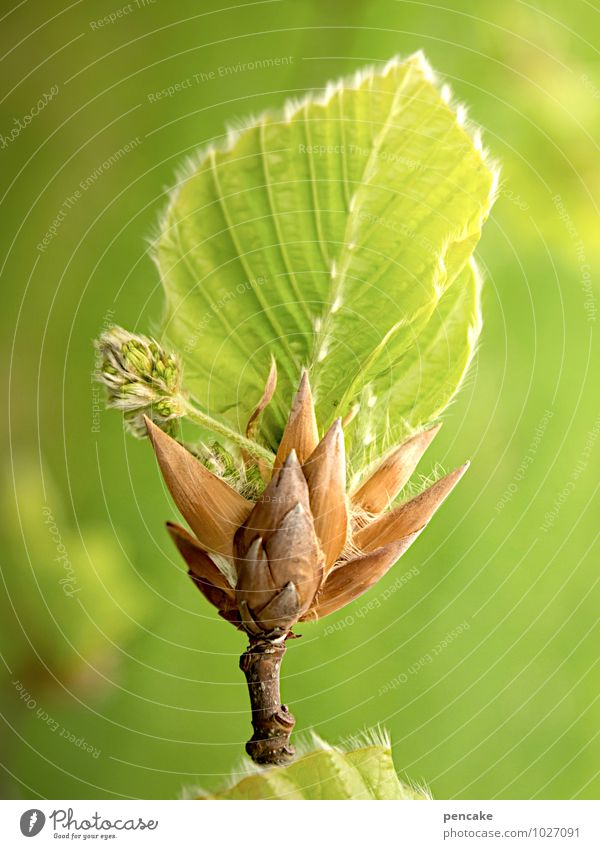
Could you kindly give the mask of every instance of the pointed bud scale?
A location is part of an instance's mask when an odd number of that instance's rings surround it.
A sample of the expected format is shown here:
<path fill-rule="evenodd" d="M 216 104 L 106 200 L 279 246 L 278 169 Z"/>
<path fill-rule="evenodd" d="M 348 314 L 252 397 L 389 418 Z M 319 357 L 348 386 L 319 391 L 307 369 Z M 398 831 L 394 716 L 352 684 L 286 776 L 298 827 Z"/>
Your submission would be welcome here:
<path fill-rule="evenodd" d="M 330 573 L 317 597 L 313 610 L 317 618 L 321 618 L 343 607 L 356 599 L 382 578 L 385 573 L 390 569 L 412 544 L 419 535 L 419 531 L 400 540 L 377 549 L 365 555 L 354 558 L 342 564 Z"/>
<path fill-rule="evenodd" d="M 246 600 L 241 600 L 239 603 L 239 611 L 241 624 L 244 630 L 252 637 L 259 637 L 263 636 L 263 630 L 256 622 L 247 604 Z"/>
<path fill-rule="evenodd" d="M 210 472 L 186 449 L 146 418 L 146 426 L 166 484 L 178 508 L 191 527 L 203 548 L 231 557 L 233 537 L 236 529 L 246 520 L 253 506 L 222 480 Z"/>
<path fill-rule="evenodd" d="M 201 548 L 196 539 L 183 528 L 171 522 L 167 522 L 167 529 L 171 537 L 185 561 L 190 571 L 200 581 L 208 582 L 222 591 L 234 602 L 236 594 L 225 576 L 207 553 Z"/>
<path fill-rule="evenodd" d="M 267 605 L 281 588 L 274 580 L 270 569 L 262 538 L 258 536 L 252 543 L 244 557 L 236 557 L 236 567 L 238 578 L 236 586 L 235 595 L 238 606 L 242 613 L 242 603 L 246 605 L 253 615 Z"/>
<path fill-rule="evenodd" d="M 217 608 L 221 616 L 235 625 L 239 625 L 240 619 L 235 600 L 235 592 L 208 554 L 201 549 L 194 537 L 178 525 L 167 523 L 169 533 L 188 566 L 188 573 L 193 582 L 208 601 Z"/>
<path fill-rule="evenodd" d="M 388 455 L 381 464 L 367 479 L 351 497 L 352 504 L 372 514 L 377 514 L 385 510 L 396 497 L 409 480 L 422 456 L 442 426 L 438 425 L 412 437 Z"/>
<path fill-rule="evenodd" d="M 295 450 L 300 463 L 304 463 L 317 446 L 319 440 L 313 400 L 307 371 L 303 370 L 298 388 L 278 450 L 274 466 L 275 470 L 282 465 L 291 450 Z"/>
<path fill-rule="evenodd" d="M 327 570 L 334 564 L 345 546 L 348 532 L 348 512 L 346 498 L 346 472 L 344 438 L 341 422 L 338 418 L 302 467 L 308 484 L 310 504 L 315 530 L 325 557 L 325 563 Z"/>
<path fill-rule="evenodd" d="M 250 634 L 255 635 L 265 635 L 273 632 L 284 633 L 292 627 L 298 620 L 303 611 L 297 591 L 293 582 L 289 582 L 282 588 L 275 587 L 269 574 L 267 566 L 260 568 L 260 575 L 254 575 L 249 569 L 243 568 L 240 574 L 240 585 L 236 590 L 236 598 L 241 621 Z M 281 595 L 287 585 L 294 586 L 293 597 L 288 591 L 285 596 Z M 250 628 L 246 627 L 249 622 Z"/>
<path fill-rule="evenodd" d="M 359 549 L 368 552 L 411 534 L 424 527 L 467 470 L 469 463 L 465 464 L 439 480 L 430 487 L 411 500 L 382 515 L 369 524 L 357 531 L 354 537 L 354 543 Z"/>
<path fill-rule="evenodd" d="M 263 630 L 267 632 L 277 629 L 283 631 L 289 630 L 298 620 L 303 611 L 297 589 L 291 580 L 284 587 L 258 614 L 256 620 Z"/>
<path fill-rule="evenodd" d="M 243 556 L 258 534 L 264 538 L 272 531 L 277 528 L 285 515 L 300 502 L 307 512 L 310 508 L 308 487 L 296 454 L 293 449 L 279 470 L 275 474 L 263 493 L 255 504 L 243 525 L 236 533 L 234 545 L 235 552 Z"/>
<path fill-rule="evenodd" d="M 238 574 L 236 589 L 236 598 L 243 622 L 248 618 L 247 613 L 251 615 L 253 624 L 266 633 L 274 630 L 282 633 L 289 629 L 311 605 L 322 580 L 322 554 L 319 548 L 310 514 L 299 503 L 285 515 L 277 527 L 269 532 L 265 542 L 260 536 L 254 540 L 244 556 L 240 550 L 240 537 L 236 537 L 236 567 Z M 289 588 L 285 596 L 280 596 L 283 590 L 291 585 L 294 593 Z"/>
<path fill-rule="evenodd" d="M 294 582 L 298 595 L 302 613 L 310 606 L 322 580 L 322 565 L 323 557 L 317 540 L 311 515 L 299 504 L 285 516 L 276 532 L 266 541 L 266 549 L 270 570 L 278 586 L 282 587 L 290 580 Z"/>
<path fill-rule="evenodd" d="M 247 422 L 245 434 L 247 439 L 255 440 L 261 415 L 272 400 L 277 384 L 277 366 L 274 358 L 272 358 L 270 370 L 261 399 L 251 414 Z M 248 452 L 244 450 L 242 456 L 246 465 L 250 466 L 254 463 L 256 463 L 261 477 L 264 482 L 268 483 L 272 475 L 271 463 L 268 463 L 261 459 L 253 459 Z"/>
<path fill-rule="evenodd" d="M 234 542 L 235 564 L 238 576 L 236 597 L 243 622 L 250 622 L 249 633 L 254 635 L 257 627 L 264 633 L 284 633 L 312 603 L 322 579 L 323 556 L 318 543 L 310 510 L 308 487 L 295 452 L 291 451 L 284 464 L 276 473 L 245 523 L 236 533 Z M 280 593 L 291 583 L 294 587 L 276 603 Z M 277 610 L 281 611 L 281 618 L 277 618 Z M 261 613 L 266 609 L 268 616 Z"/>
<path fill-rule="evenodd" d="M 236 604 L 230 600 L 229 596 L 220 589 L 206 581 L 201 579 L 190 570 L 188 574 L 191 580 L 209 602 L 217 609 L 220 616 L 238 628 L 241 623 L 240 615 Z"/>
<path fill-rule="evenodd" d="M 360 404 L 355 404 L 346 415 L 342 418 L 342 426 L 345 430 L 349 426 L 356 417 L 360 411 Z"/>
<path fill-rule="evenodd" d="M 261 414 L 266 408 L 271 401 L 277 385 L 277 366 L 274 358 L 272 358 L 270 370 L 265 386 L 262 397 L 250 416 L 246 426 L 246 438 L 255 439 L 259 419 Z"/>

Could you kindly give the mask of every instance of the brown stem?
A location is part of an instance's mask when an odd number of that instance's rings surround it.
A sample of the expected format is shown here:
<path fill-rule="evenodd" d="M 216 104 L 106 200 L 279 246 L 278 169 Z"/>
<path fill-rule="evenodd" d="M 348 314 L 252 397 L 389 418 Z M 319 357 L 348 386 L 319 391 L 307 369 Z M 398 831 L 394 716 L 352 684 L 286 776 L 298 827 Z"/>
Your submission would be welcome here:
<path fill-rule="evenodd" d="M 246 676 L 251 703 L 253 735 L 246 745 L 246 752 L 257 764 L 282 765 L 293 761 L 296 749 L 288 742 L 296 721 L 285 705 L 281 704 L 280 689 L 280 665 L 286 650 L 285 643 L 274 643 L 266 639 L 251 639 L 248 648 L 240 658 L 240 667 Z"/>

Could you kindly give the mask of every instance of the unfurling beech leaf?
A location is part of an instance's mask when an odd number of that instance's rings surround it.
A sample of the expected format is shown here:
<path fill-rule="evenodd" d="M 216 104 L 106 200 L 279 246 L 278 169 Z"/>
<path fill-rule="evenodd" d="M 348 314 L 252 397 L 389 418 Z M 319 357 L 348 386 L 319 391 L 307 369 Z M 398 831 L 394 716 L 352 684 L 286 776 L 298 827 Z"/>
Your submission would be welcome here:
<path fill-rule="evenodd" d="M 394 445 L 395 434 L 412 431 L 418 423 L 425 423 L 439 417 L 458 390 L 470 364 L 482 326 L 480 307 L 481 277 L 473 259 L 470 259 L 455 282 L 441 298 L 426 326 L 402 359 L 402 379 L 400 385 L 394 385 L 380 396 L 381 407 L 367 408 L 361 418 L 353 420 L 349 429 L 362 449 L 362 462 L 355 476 L 356 480 L 360 479 L 362 468 L 380 457 L 382 444 L 386 448 L 388 440 L 371 440 L 372 434 L 382 427 L 391 437 L 390 446 Z"/>
<path fill-rule="evenodd" d="M 316 736 L 310 750 L 289 766 L 258 769 L 227 788 L 213 794 L 197 789 L 189 790 L 187 796 L 198 799 L 259 800 L 422 800 L 431 798 L 425 790 L 413 787 L 400 781 L 395 771 L 389 741 L 385 739 L 366 739 L 348 750 L 329 746 Z"/>
<path fill-rule="evenodd" d="M 420 53 L 402 62 L 397 59 L 326 86 L 324 93 L 286 104 L 281 114 L 268 113 L 229 135 L 222 146 L 205 148 L 181 178 L 163 218 L 153 250 L 166 295 L 165 336 L 185 359 L 187 385 L 205 409 L 242 432 L 263 391 L 273 355 L 279 373 L 276 395 L 263 414 L 257 438 L 276 450 L 302 367 L 308 368 L 320 433 L 359 405 L 346 437 L 354 472 L 441 412 L 457 390 L 471 356 L 479 327 L 478 284 L 469 261 L 492 203 L 497 177 L 482 148 L 479 133 L 467 127 L 463 107 L 455 107 Z"/>

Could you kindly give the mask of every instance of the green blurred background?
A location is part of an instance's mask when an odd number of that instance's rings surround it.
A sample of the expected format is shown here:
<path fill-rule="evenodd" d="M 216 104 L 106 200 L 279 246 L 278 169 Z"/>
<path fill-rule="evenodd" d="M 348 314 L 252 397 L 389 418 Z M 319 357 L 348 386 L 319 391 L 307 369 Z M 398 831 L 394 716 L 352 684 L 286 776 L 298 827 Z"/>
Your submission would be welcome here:
<path fill-rule="evenodd" d="M 198 146 L 221 136 L 225 122 L 282 102 L 364 64 L 422 49 L 484 129 L 485 143 L 503 164 L 503 185 L 477 254 L 486 276 L 484 333 L 475 365 L 425 463 L 452 467 L 470 456 L 474 466 L 425 535 L 378 587 L 338 616 L 307 626 L 286 657 L 283 689 L 302 730 L 314 729 L 332 742 L 378 723 L 391 730 L 397 769 L 429 785 L 436 798 L 597 798 L 600 791 L 600 736 L 598 534 L 599 405 L 596 271 L 600 258 L 597 211 L 600 82 L 597 47 L 598 7 L 583 0 L 501 4 L 274 0 L 240 3 L 146 0 L 36 4 L 29 0 L 3 12 L 1 158 L 3 372 L 8 428 L 3 442 L 1 646 L 2 655 L 1 796 L 64 798 L 175 797 L 186 784 L 215 788 L 238 761 L 249 732 L 247 692 L 237 665 L 244 639 L 214 613 L 190 584 L 163 527 L 175 515 L 148 445 L 125 436 L 117 413 L 101 412 L 101 396 L 91 382 L 93 338 L 111 321 L 146 332 L 161 315 L 161 292 L 145 248 L 178 165 Z M 21 119 L 54 86 L 58 90 L 27 127 Z M 150 95 L 191 77 L 192 84 L 161 100 Z M 128 11 L 102 26 L 97 21 L 119 9 Z M 38 247 L 55 219 L 60 219 L 47 245 Z M 234 67 L 259 60 L 254 71 Z"/>

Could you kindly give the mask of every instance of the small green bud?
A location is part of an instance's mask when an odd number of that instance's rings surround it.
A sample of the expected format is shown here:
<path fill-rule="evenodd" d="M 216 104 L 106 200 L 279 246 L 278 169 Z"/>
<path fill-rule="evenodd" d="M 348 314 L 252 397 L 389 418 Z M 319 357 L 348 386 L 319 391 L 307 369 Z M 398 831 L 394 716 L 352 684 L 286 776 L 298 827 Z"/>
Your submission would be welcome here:
<path fill-rule="evenodd" d="M 96 342 L 98 361 L 96 372 L 97 379 L 106 386 L 108 394 L 107 406 L 122 410 L 126 427 L 135 437 L 142 438 L 146 436 L 144 414 L 167 433 L 174 433 L 178 419 L 184 415 L 185 403 L 181 387 L 182 369 L 178 358 L 173 354 L 164 350 L 156 340 L 139 334 L 133 334 L 120 327 L 116 326 L 102 334 Z"/>
<path fill-rule="evenodd" d="M 141 376 L 148 374 L 152 369 L 152 362 L 147 349 L 140 345 L 129 342 L 124 348 L 124 354 L 125 360 L 130 369 Z"/>

